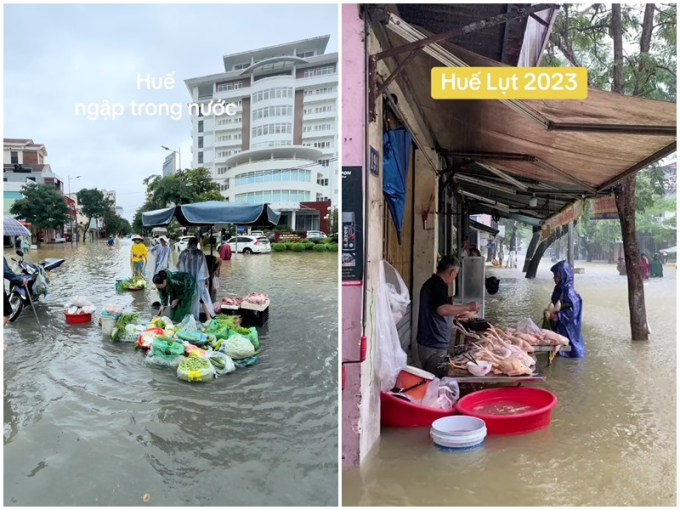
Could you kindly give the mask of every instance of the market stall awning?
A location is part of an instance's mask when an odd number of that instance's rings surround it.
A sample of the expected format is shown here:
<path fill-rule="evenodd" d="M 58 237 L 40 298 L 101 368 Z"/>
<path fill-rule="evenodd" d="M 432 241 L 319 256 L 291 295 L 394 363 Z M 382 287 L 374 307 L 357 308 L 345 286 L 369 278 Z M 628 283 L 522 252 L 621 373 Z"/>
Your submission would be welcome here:
<path fill-rule="evenodd" d="M 175 217 L 181 226 L 215 226 L 231 224 L 263 228 L 272 228 L 279 224 L 280 213 L 276 212 L 266 204 L 246 204 L 210 201 L 201 203 L 181 205 L 143 213 L 142 218 L 144 227 L 157 227 L 169 225 Z"/>
<path fill-rule="evenodd" d="M 518 214 L 534 219 L 535 223 L 551 216 L 576 199 L 606 192 L 618 181 L 676 151 L 676 104 L 637 98 L 591 89 L 585 101 L 434 100 L 431 96 L 431 71 L 432 67 L 499 66 L 503 64 L 446 42 L 426 45 L 413 53 L 413 46 L 433 34 L 422 28 L 408 24 L 393 14 L 386 25 L 372 21 L 384 52 L 391 51 L 384 63 L 418 111 L 417 117 L 434 139 L 426 143 L 449 157 L 453 171 L 459 172 L 461 164 L 470 177 L 483 176 L 487 183 L 457 183 L 461 189 L 467 189 L 486 198 L 486 208 L 498 201 L 501 215 Z M 395 79 L 382 71 L 378 73 L 377 84 Z M 536 197 L 538 205 L 529 205 Z M 446 25 L 448 20 L 442 19 L 439 24 Z M 398 47 L 408 47 L 399 54 Z M 469 202 L 484 203 L 470 198 Z"/>
<path fill-rule="evenodd" d="M 469 222 L 469 227 L 476 230 L 492 234 L 494 236 L 498 235 L 499 230 L 489 226 L 485 225 L 474 220 L 470 219 Z"/>

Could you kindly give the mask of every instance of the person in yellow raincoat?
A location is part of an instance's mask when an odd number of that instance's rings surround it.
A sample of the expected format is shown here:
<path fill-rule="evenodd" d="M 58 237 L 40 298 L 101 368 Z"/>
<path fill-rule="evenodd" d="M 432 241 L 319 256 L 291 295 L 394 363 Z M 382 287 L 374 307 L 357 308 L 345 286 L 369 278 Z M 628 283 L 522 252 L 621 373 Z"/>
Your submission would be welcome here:
<path fill-rule="evenodd" d="M 148 251 L 146 247 L 143 243 L 143 238 L 139 235 L 135 235 L 132 239 L 134 243 L 131 250 L 131 259 L 132 275 L 133 279 L 137 279 L 144 278 L 144 269 L 148 261 Z"/>

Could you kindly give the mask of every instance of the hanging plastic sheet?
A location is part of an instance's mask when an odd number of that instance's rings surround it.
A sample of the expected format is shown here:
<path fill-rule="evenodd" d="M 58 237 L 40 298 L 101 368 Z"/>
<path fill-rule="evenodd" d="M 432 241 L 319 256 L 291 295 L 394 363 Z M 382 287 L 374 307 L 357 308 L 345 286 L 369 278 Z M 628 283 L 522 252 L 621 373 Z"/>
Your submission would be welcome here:
<path fill-rule="evenodd" d="M 408 169 L 411 151 L 412 136 L 405 128 L 394 129 L 383 134 L 383 192 L 396 229 L 399 244 L 401 244 L 401 236 L 407 192 L 407 185 Z"/>

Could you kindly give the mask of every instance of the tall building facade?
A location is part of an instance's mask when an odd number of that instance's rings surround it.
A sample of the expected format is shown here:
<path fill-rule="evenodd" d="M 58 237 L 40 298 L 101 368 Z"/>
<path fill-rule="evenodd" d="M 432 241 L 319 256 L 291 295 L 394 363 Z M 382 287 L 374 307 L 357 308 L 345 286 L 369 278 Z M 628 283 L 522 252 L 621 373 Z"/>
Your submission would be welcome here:
<path fill-rule="evenodd" d="M 177 170 L 176 153 L 173 152 L 166 157 L 163 164 L 162 171 L 162 175 L 165 177 L 175 173 Z"/>
<path fill-rule="evenodd" d="M 304 203 L 329 201 L 335 207 L 339 196 L 337 107 L 338 93 L 337 53 L 325 53 L 330 36 L 324 36 L 223 57 L 224 73 L 185 80 L 193 102 L 207 108 L 192 115 L 193 157 L 192 166 L 209 168 L 228 201 L 248 203 L 267 203 L 282 213 L 282 222 L 298 230 L 313 229 L 318 223 L 320 213 Z M 208 111 L 209 103 L 221 100 L 236 105 L 235 112 Z"/>

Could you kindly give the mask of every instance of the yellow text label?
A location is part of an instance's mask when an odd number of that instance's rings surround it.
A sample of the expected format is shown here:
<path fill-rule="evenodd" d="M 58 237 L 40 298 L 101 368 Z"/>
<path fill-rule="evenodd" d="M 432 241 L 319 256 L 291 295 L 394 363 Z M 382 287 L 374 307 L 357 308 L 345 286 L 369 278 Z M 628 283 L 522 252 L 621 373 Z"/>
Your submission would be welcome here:
<path fill-rule="evenodd" d="M 498 99 L 542 100 L 582 100 L 587 98 L 588 91 L 587 68 L 509 67 L 434 67 L 431 71 L 431 93 L 433 99 L 493 100 Z"/>

